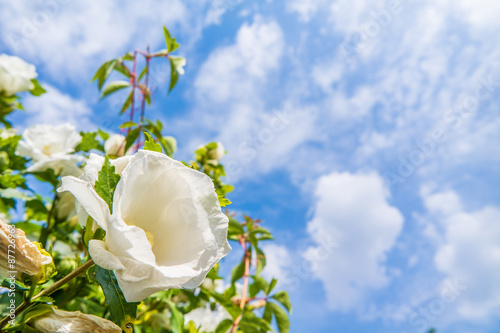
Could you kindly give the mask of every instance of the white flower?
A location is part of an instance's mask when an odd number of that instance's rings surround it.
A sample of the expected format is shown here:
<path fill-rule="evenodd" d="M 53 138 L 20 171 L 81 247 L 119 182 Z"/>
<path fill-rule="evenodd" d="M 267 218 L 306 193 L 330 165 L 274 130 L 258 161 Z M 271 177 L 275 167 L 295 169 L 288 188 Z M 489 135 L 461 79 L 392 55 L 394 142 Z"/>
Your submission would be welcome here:
<path fill-rule="evenodd" d="M 81 174 L 81 170 L 77 165 L 78 162 L 82 162 L 86 159 L 82 156 L 73 155 L 76 146 L 80 143 L 82 139 L 80 135 L 73 126 L 67 124 L 56 126 L 42 124 L 35 125 L 27 129 L 23 132 L 23 138 L 19 143 L 16 152 L 19 155 L 31 158 L 34 164 L 27 169 L 28 172 L 43 171 L 48 169 L 52 169 L 57 173 L 61 172 L 61 175 L 73 175 L 77 176 Z"/>
<path fill-rule="evenodd" d="M 170 55 L 169 58 L 174 67 L 178 74 L 183 75 L 185 74 L 184 66 L 186 65 L 186 59 L 184 58 L 183 57 Z"/>
<path fill-rule="evenodd" d="M 5 140 L 14 136 L 17 135 L 17 130 L 13 128 L 9 128 L 7 129 L 0 129 L 0 139 L 1 139 Z"/>
<path fill-rule="evenodd" d="M 8 96 L 13 95 L 19 92 L 28 91 L 34 88 L 34 84 L 30 81 L 37 77 L 36 69 L 35 66 L 27 63 L 23 60 L 15 56 L 10 56 L 3 53 L 0 57 L 0 92 L 5 92 Z"/>
<path fill-rule="evenodd" d="M 88 332 L 97 333 L 121 333 L 122 329 L 111 321 L 92 315 L 84 314 L 78 311 L 74 312 L 65 311 L 52 308 L 52 311 L 39 317 L 34 318 L 32 324 L 35 328 L 43 333 L 90 333 Z"/>
<path fill-rule="evenodd" d="M 117 156 L 119 157 L 125 155 L 125 153 L 126 137 L 120 134 L 114 134 L 116 135 L 112 135 L 105 141 L 104 146 L 105 153 L 112 156 Z M 132 149 L 129 149 L 126 154 L 126 155 L 130 155 L 132 153 Z"/>
<path fill-rule="evenodd" d="M 217 142 L 217 147 L 213 149 L 212 149 L 208 152 L 208 156 L 209 160 L 219 161 L 225 154 L 225 150 L 223 145 L 221 142 Z"/>
<path fill-rule="evenodd" d="M 140 301 L 158 291 L 173 288 L 194 288 L 200 285 L 211 268 L 231 250 L 227 240 L 228 218 L 221 210 L 212 180 L 204 174 L 189 168 L 163 154 L 142 150 L 132 156 L 123 157 L 112 161 L 121 177 L 114 194 L 111 215 L 107 205 L 94 189 L 93 185 L 104 159 L 92 153 L 81 179 L 73 177 L 63 177 L 60 191 L 70 191 L 88 214 L 107 232 L 105 241 L 91 240 L 89 244 L 89 252 L 96 264 L 107 269 L 115 270 L 118 282 L 128 302 Z M 82 224 L 85 217 L 79 212 L 79 219 Z"/>
<path fill-rule="evenodd" d="M 231 317 L 227 311 L 220 305 L 216 310 L 212 311 L 208 305 L 204 308 L 197 308 L 188 313 L 184 315 L 185 320 L 185 324 L 190 323 L 188 322 L 193 321 L 195 325 L 199 330 L 201 332 L 214 332 L 219 324 L 226 319 L 230 319 Z"/>

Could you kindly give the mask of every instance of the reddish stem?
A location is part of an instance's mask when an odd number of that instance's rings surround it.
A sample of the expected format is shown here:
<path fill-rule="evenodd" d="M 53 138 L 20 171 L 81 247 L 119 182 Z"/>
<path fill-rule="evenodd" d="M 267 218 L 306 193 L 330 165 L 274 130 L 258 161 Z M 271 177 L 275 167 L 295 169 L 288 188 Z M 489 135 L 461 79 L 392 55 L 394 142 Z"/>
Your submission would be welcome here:
<path fill-rule="evenodd" d="M 245 271 L 243 276 L 244 278 L 244 282 L 241 301 L 240 302 L 240 308 L 242 312 L 237 318 L 234 322 L 232 328 L 231 333 L 235 333 L 242 318 L 244 308 L 249 299 L 247 299 L 247 294 L 249 281 L 250 271 L 251 252 L 249 251 L 247 246 L 246 239 L 240 236 L 239 240 L 244 252 Z"/>
<path fill-rule="evenodd" d="M 142 124 L 144 119 L 145 109 L 146 97 L 148 88 L 149 76 L 149 66 L 150 62 L 149 45 L 147 47 L 147 51 L 145 56 L 146 58 L 146 68 L 145 81 L 144 88 L 145 89 L 141 90 L 143 96 L 141 108 L 140 124 Z"/>
<path fill-rule="evenodd" d="M 137 49 L 134 53 L 133 64 L 132 82 L 132 97 L 131 106 L 130 121 L 133 121 L 134 117 L 135 101 L 135 91 L 137 83 L 137 77 L 136 73 L 137 65 L 137 51 L 138 53 Z M 127 133 L 128 134 L 131 130 L 130 126 Z"/>

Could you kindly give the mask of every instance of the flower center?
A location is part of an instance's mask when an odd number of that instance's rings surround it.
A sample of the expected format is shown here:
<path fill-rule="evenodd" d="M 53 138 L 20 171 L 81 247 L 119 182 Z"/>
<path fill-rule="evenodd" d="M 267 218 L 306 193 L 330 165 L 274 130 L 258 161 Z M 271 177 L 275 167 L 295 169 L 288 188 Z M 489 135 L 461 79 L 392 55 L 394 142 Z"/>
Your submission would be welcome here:
<path fill-rule="evenodd" d="M 49 145 L 45 145 L 42 150 L 43 154 L 47 156 L 51 156 L 51 148 L 53 148 Z"/>

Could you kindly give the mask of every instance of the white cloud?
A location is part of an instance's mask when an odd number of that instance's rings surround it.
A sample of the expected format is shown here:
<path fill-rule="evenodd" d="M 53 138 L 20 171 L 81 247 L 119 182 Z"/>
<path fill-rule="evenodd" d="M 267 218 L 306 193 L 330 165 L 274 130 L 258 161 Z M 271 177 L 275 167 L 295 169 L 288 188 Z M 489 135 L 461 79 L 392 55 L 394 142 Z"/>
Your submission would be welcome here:
<path fill-rule="evenodd" d="M 276 278 L 281 285 L 285 285 L 290 282 L 289 277 L 289 268 L 294 265 L 294 261 L 291 254 L 288 249 L 284 246 L 276 244 L 267 244 L 262 248 L 266 256 L 266 266 L 263 272 L 264 276 L 269 279 Z"/>
<path fill-rule="evenodd" d="M 24 2 L 3 2 L 0 17 L 1 41 L 14 53 L 36 64 L 43 64 L 44 68 L 49 71 L 53 79 L 63 82 L 69 78 L 73 82 L 88 83 L 90 72 L 97 70 L 96 66 L 109 59 L 135 48 L 145 49 L 147 43 L 160 44 L 163 40 L 162 24 L 172 29 L 181 26 L 183 35 L 190 36 L 190 41 L 199 37 L 199 31 L 203 26 L 201 15 L 206 1 L 200 1 L 189 5 L 189 11 L 183 1 L 177 0 L 162 2 L 147 0 L 140 2 L 107 1 L 91 2 L 60 0 L 51 0 L 28 5 Z"/>
<path fill-rule="evenodd" d="M 316 188 L 316 203 L 314 209 L 314 215 L 307 228 L 308 232 L 314 241 L 320 245 L 309 248 L 306 255 L 312 263 L 314 276 L 322 281 L 325 289 L 329 308 L 346 311 L 362 305 L 362 301 L 369 292 L 385 286 L 390 280 L 384 263 L 387 252 L 391 250 L 403 227 L 403 217 L 399 211 L 388 203 L 389 191 L 385 188 L 381 177 L 375 173 L 360 174 L 340 173 L 333 173 L 329 175 L 321 177 Z M 333 251 L 325 261 L 318 262 L 316 253 L 321 249 L 321 244 L 326 236 L 332 237 L 338 241 L 339 247 Z"/>
<path fill-rule="evenodd" d="M 256 98 L 259 86 L 265 84 L 270 71 L 277 69 L 279 65 L 279 61 L 283 53 L 284 42 L 281 27 L 274 21 L 268 21 L 256 16 L 252 24 L 243 24 L 238 31 L 235 43 L 229 46 L 219 48 L 212 52 L 200 69 L 194 85 L 200 97 L 206 100 L 216 102 L 225 102 L 233 100 L 243 100 L 250 101 Z"/>
<path fill-rule="evenodd" d="M 316 120 L 316 108 L 301 105 L 290 101 L 283 102 L 280 108 L 270 107 L 269 101 L 277 98 L 273 92 L 278 89 L 287 99 L 287 93 L 281 90 L 282 85 L 276 85 L 275 77 L 282 68 L 285 48 L 283 32 L 280 26 L 274 21 L 255 16 L 252 23 L 244 23 L 238 31 L 233 44 L 217 48 L 208 57 L 201 67 L 194 84 L 197 100 L 193 118 L 202 119 L 205 134 L 208 128 L 217 134 L 217 140 L 223 141 L 229 153 L 225 160 L 227 174 L 232 182 L 251 172 L 254 175 L 263 172 L 267 172 L 287 163 L 293 156 L 291 152 L 298 146 L 309 139 L 314 131 L 314 124 Z"/>
<path fill-rule="evenodd" d="M 27 115 L 27 119 L 24 125 L 29 126 L 37 124 L 50 124 L 54 125 L 68 123 L 76 126 L 78 130 L 88 130 L 96 128 L 92 121 L 93 112 L 88 106 L 85 101 L 76 99 L 47 84 L 42 84 L 47 91 L 47 93 L 39 97 L 28 96 L 23 102 Z"/>
<path fill-rule="evenodd" d="M 469 320 L 483 320 L 493 315 L 497 316 L 500 311 L 500 286 L 498 282 L 500 278 L 500 207 L 486 206 L 476 210 L 467 212 L 458 196 L 454 191 L 433 192 L 428 188 L 424 188 L 421 193 L 430 218 L 437 224 L 437 229 L 442 230 L 442 241 L 438 246 L 434 260 L 437 269 L 446 275 L 447 279 L 458 279 L 466 288 L 457 300 L 456 309 L 458 317 Z"/>
<path fill-rule="evenodd" d="M 305 21 L 306 22 L 310 20 L 317 12 L 320 7 L 326 1 L 322 0 L 292 0 L 287 2 L 286 6 L 288 11 L 297 13 L 301 21 Z"/>

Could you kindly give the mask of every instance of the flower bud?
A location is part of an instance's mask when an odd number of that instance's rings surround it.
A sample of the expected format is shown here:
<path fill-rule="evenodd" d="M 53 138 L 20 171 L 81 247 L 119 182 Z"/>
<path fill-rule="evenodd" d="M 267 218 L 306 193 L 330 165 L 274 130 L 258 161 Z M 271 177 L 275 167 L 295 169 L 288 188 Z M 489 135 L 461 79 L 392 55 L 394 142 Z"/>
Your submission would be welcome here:
<path fill-rule="evenodd" d="M 54 267 L 51 256 L 43 249 L 39 243 L 32 242 L 26 237 L 24 231 L 13 226 L 0 221 L 0 275 L 6 277 L 15 274 L 16 279 L 20 279 L 25 274 L 33 277 L 39 281 L 44 281 L 50 277 L 54 270 Z"/>
<path fill-rule="evenodd" d="M 126 139 L 123 135 L 119 134 L 114 134 L 116 135 L 112 135 L 105 141 L 104 146 L 105 153 L 111 156 L 122 157 L 125 153 Z"/>
<path fill-rule="evenodd" d="M 65 311 L 52 308 L 53 310 L 33 319 L 31 326 L 43 333 L 51 333 L 55 332 L 68 333 L 86 333 L 90 332 L 95 333 L 121 333 L 122 331 L 120 327 L 108 320 L 92 315 L 84 314 L 78 311 L 74 312 Z"/>
<path fill-rule="evenodd" d="M 208 151 L 208 159 L 211 160 L 219 161 L 225 154 L 225 150 L 223 144 L 220 142 L 218 142 L 216 147 Z"/>

